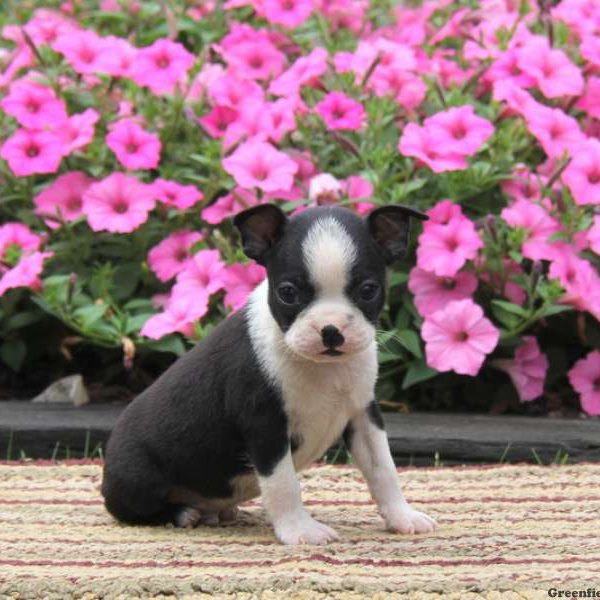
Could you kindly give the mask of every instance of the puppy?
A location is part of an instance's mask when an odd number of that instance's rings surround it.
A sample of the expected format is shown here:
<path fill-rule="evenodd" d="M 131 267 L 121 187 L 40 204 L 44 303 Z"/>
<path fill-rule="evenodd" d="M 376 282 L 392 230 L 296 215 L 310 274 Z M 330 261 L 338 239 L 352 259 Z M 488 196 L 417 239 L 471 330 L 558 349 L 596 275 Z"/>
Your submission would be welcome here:
<path fill-rule="evenodd" d="M 274 205 L 259 205 L 236 216 L 234 223 L 240 231 L 245 254 L 267 268 L 268 278 L 252 293 L 246 308 L 231 316 L 171 367 L 124 410 L 110 438 L 106 453 L 102 491 L 108 511 L 122 522 L 144 524 L 171 522 L 190 527 L 200 523 L 214 524 L 234 518 L 238 504 L 259 495 L 277 538 L 284 544 L 323 544 L 338 537 L 334 530 L 312 518 L 302 504 L 300 486 L 295 473 L 319 459 L 342 434 L 389 529 L 404 533 L 432 532 L 436 521 L 410 507 L 403 495 L 373 393 L 378 371 L 375 326 L 385 299 L 386 267 L 406 252 L 410 217 L 426 219 L 421 213 L 401 206 L 378 207 L 365 220 L 344 207 L 313 207 L 289 219 Z"/>

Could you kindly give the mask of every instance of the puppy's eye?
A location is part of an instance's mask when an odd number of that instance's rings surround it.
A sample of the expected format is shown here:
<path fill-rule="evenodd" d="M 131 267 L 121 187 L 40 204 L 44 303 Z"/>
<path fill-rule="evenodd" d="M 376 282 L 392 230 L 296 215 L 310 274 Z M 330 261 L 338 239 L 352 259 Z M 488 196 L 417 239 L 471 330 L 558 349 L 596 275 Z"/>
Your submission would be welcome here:
<path fill-rule="evenodd" d="M 285 304 L 292 305 L 297 303 L 299 297 L 297 288 L 291 283 L 286 282 L 278 285 L 277 290 L 277 295 L 280 301 Z"/>
<path fill-rule="evenodd" d="M 366 301 L 370 301 L 374 300 L 377 296 L 379 292 L 380 288 L 378 284 L 374 282 L 365 282 L 360 286 L 359 291 L 359 296 L 361 300 Z"/>

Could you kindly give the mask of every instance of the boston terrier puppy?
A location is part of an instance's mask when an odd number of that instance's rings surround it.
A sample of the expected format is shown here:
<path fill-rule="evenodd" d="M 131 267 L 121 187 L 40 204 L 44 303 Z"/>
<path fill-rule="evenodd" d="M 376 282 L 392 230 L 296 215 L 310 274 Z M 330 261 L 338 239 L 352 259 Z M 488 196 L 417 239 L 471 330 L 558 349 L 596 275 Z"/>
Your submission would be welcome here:
<path fill-rule="evenodd" d="M 436 524 L 432 518 L 410 507 L 402 493 L 374 395 L 377 370 L 376 324 L 385 299 L 387 266 L 406 253 L 410 218 L 427 219 L 425 215 L 404 206 L 378 207 L 365 219 L 342 207 L 314 207 L 288 218 L 278 207 L 266 204 L 238 213 L 233 222 L 240 231 L 245 254 L 267 268 L 268 278 L 253 292 L 246 307 L 228 318 L 125 408 L 110 438 L 106 453 L 102 491 L 108 511 L 122 522 L 148 524 L 171 522 L 189 528 L 199 523 L 214 524 L 234 519 L 238 504 L 259 496 L 277 537 L 284 544 L 324 544 L 339 537 L 332 528 L 314 519 L 303 506 L 297 472 L 320 458 L 341 435 L 364 476 L 389 530 L 404 533 L 432 532 Z"/>

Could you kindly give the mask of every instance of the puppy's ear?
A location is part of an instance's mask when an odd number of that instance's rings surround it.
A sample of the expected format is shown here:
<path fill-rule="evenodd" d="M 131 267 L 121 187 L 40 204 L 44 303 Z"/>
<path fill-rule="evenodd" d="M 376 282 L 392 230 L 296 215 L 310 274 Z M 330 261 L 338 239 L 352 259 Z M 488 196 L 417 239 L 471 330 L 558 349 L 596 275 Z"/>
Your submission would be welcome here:
<path fill-rule="evenodd" d="M 287 217 L 277 206 L 266 204 L 254 207 L 237 214 L 233 221 L 241 234 L 244 253 L 258 263 L 264 265 L 267 252 L 273 247 L 280 238 L 287 222 Z"/>
<path fill-rule="evenodd" d="M 411 217 L 427 221 L 428 216 L 416 210 L 404 206 L 392 205 L 378 208 L 371 212 L 367 218 L 367 225 L 372 236 L 382 251 L 386 264 L 390 265 L 405 254 L 408 246 L 409 234 L 409 225 Z"/>

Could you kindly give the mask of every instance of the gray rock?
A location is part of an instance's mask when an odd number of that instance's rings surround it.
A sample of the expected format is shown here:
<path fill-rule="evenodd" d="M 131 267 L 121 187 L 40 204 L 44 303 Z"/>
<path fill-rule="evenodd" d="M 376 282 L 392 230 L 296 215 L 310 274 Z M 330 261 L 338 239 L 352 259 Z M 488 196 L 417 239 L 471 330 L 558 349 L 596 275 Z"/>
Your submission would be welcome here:
<path fill-rule="evenodd" d="M 89 403 L 89 396 L 81 375 L 73 375 L 60 379 L 52 384 L 36 397 L 31 400 L 35 403 L 66 403 L 81 406 Z"/>

